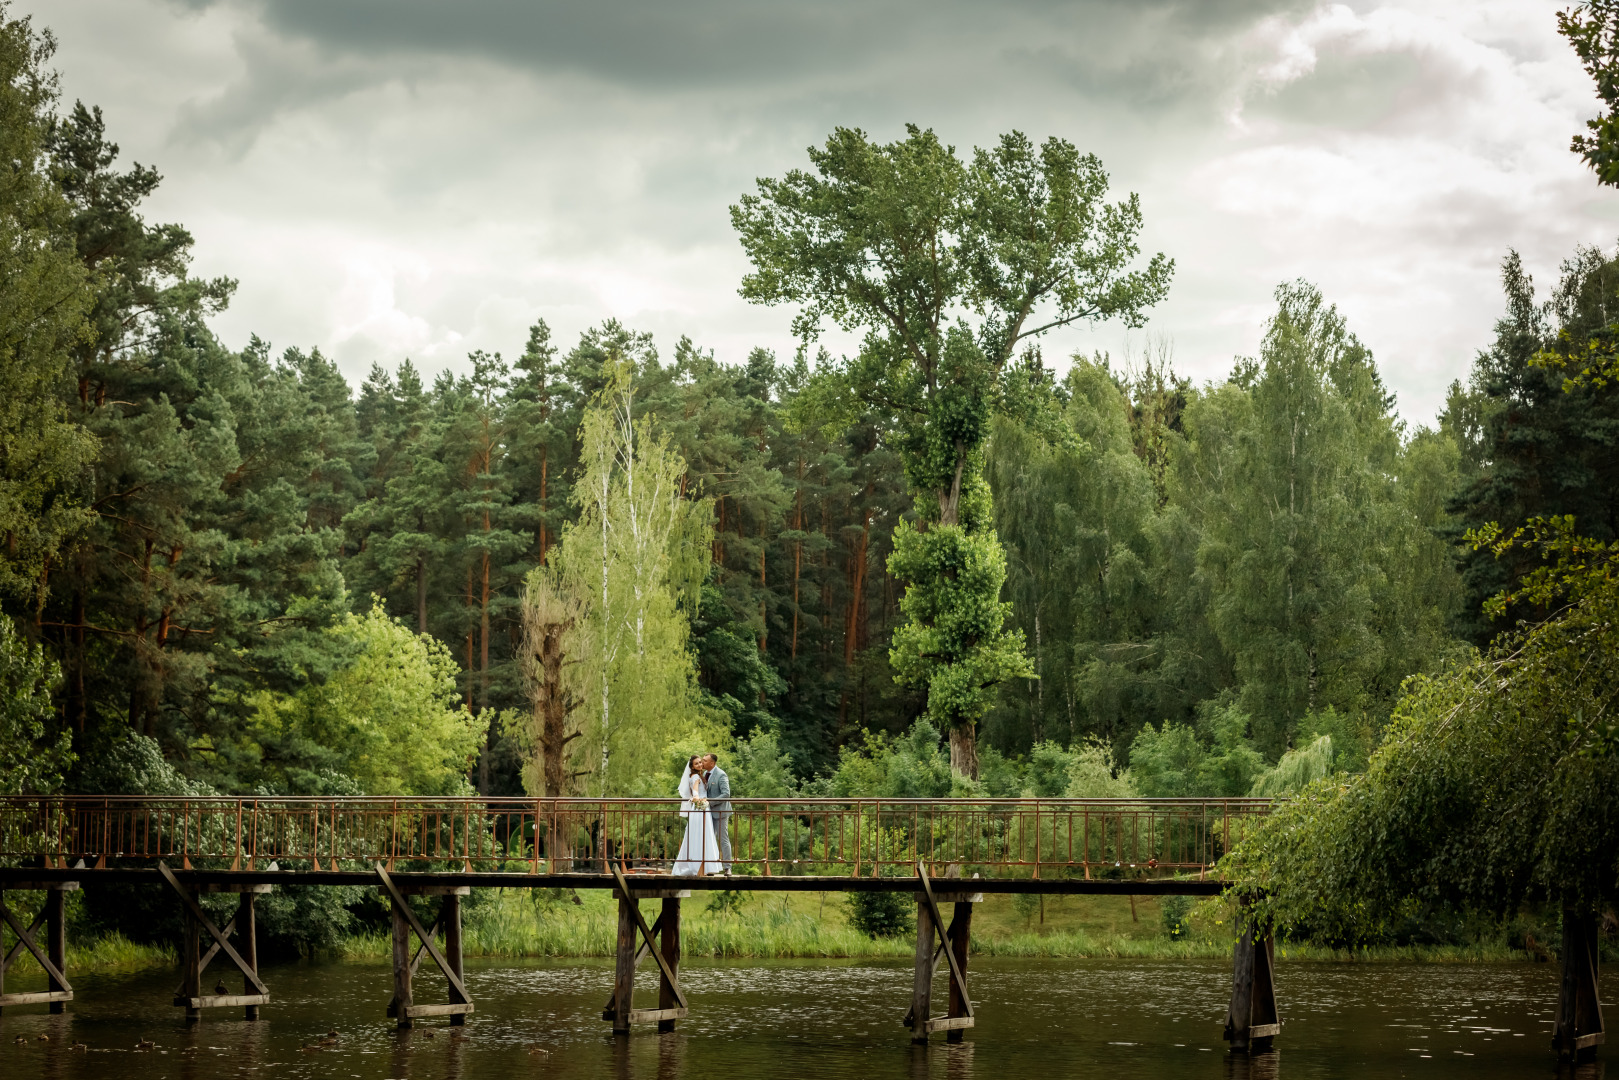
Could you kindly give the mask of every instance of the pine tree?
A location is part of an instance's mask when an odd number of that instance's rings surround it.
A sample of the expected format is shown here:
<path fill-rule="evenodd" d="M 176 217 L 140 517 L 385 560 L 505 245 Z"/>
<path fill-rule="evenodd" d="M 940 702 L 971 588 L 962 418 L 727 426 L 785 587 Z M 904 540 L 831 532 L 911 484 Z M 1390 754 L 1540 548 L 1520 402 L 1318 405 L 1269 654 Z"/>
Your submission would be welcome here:
<path fill-rule="evenodd" d="M 94 452 L 93 440 L 66 418 L 61 402 L 64 384 L 72 381 L 75 348 L 82 348 L 93 332 L 86 317 L 96 301 L 89 273 L 77 256 L 69 205 L 52 182 L 46 150 L 57 89 L 55 75 L 46 68 L 55 44 L 49 33 L 36 33 L 27 20 L 6 20 L 0 9 L 0 591 L 19 597 L 40 591 L 48 563 L 56 557 L 65 539 L 88 525 L 78 481 Z"/>

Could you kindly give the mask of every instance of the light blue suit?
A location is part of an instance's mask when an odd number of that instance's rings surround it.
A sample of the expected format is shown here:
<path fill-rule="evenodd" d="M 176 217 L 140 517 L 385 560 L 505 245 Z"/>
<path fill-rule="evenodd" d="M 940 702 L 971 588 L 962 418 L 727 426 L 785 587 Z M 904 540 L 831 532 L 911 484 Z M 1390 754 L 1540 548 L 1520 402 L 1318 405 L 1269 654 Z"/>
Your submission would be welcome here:
<path fill-rule="evenodd" d="M 706 784 L 714 829 L 720 850 L 721 862 L 724 870 L 729 871 L 731 866 L 732 852 L 728 829 L 728 820 L 731 814 L 731 805 L 729 799 L 731 792 L 727 774 L 716 764 L 706 777 Z"/>

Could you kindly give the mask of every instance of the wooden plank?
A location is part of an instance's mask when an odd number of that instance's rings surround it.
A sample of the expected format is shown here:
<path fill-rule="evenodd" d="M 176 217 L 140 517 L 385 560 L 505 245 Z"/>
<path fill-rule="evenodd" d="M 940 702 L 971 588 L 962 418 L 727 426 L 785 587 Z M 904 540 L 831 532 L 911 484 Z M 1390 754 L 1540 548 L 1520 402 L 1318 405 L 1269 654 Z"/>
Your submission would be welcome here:
<path fill-rule="evenodd" d="M 464 1002 L 471 1002 L 470 996 L 460 978 L 452 969 L 448 961 L 440 951 L 430 935 L 422 925 L 379 861 L 375 866 L 376 871 L 412 928 L 417 934 L 430 955 Z"/>
<path fill-rule="evenodd" d="M 639 896 L 662 888 L 693 892 L 718 891 L 807 892 L 844 891 L 916 892 L 916 883 L 907 878 L 870 877 L 869 865 L 865 876 L 839 875 L 802 875 L 675 878 L 669 875 L 636 878 L 634 890 Z M 971 888 L 986 895 L 1037 893 L 1073 895 L 1162 896 L 1168 895 L 1217 896 L 1227 891 L 1227 883 L 1212 878 L 1208 880 L 1164 878 L 1085 880 L 1080 878 L 1010 879 L 987 878 L 971 882 Z M 568 872 L 547 876 L 513 871 L 456 871 L 393 874 L 401 891 L 425 876 L 460 886 L 505 888 L 611 889 L 617 885 L 609 873 Z M 210 881 L 241 880 L 294 884 L 377 886 L 372 870 L 311 871 L 306 869 L 257 870 L 191 870 L 185 880 L 199 888 Z M 156 883 L 162 880 L 155 868 L 117 867 L 108 869 L 57 871 L 63 879 L 140 884 Z M 0 888 L 10 888 L 11 880 L 49 880 L 39 868 L 0 868 Z M 958 887 L 947 879 L 937 879 L 953 890 Z"/>
<path fill-rule="evenodd" d="M 449 1015 L 454 1016 L 469 1014 L 474 1012 L 474 1005 L 470 1002 L 455 1003 L 412 1005 L 406 1007 L 404 1011 L 406 1016 L 411 1019 L 424 1017 Z"/>
<path fill-rule="evenodd" d="M 931 1019 L 925 1022 L 925 1029 L 929 1034 L 941 1031 L 953 1031 L 969 1029 L 975 1027 L 975 1019 L 970 1016 L 961 1016 L 959 1017 L 947 1017 Z"/>
<path fill-rule="evenodd" d="M 670 1021 L 688 1018 L 688 1012 L 686 1008 L 677 1007 L 664 1009 L 648 1009 L 630 1010 L 629 1015 L 629 1023 L 649 1023 Z"/>
<path fill-rule="evenodd" d="M 16 880 L 4 882 L 4 888 L 8 890 L 31 891 L 57 890 L 66 891 L 76 891 L 80 889 L 80 883 L 76 881 L 50 881 Z"/>
<path fill-rule="evenodd" d="M 1581 1036 L 1576 1039 L 1574 1044 L 1576 1049 L 1582 1049 L 1605 1044 L 1605 1037 L 1603 1032 L 1596 1032 L 1588 1035 Z"/>
<path fill-rule="evenodd" d="M 0 1007 L 12 1005 L 64 1002 L 73 1000 L 74 996 L 73 991 L 49 991 L 41 992 L 0 994 Z"/>
<path fill-rule="evenodd" d="M 71 991 L 71 986 L 63 973 L 40 948 L 30 932 L 19 923 L 1 897 L 0 900 L 0 914 L 19 939 L 45 971 L 54 989 L 61 991 Z"/>
<path fill-rule="evenodd" d="M 166 863 L 159 861 L 158 869 L 181 899 L 190 913 L 218 944 L 259 993 L 268 995 L 268 988 L 207 916 L 190 893 L 180 882 Z"/>
<path fill-rule="evenodd" d="M 419 942 L 410 957 L 409 970 L 411 977 L 415 975 L 419 967 L 420 961 L 425 952 L 425 946 Z M 439 917 L 429 928 L 429 934 L 436 936 L 440 933 L 442 922 L 442 911 Z M 406 942 L 408 946 L 408 924 L 406 924 L 407 931 Z"/>
<path fill-rule="evenodd" d="M 660 952 L 654 949 L 651 954 L 658 964 L 665 978 L 669 980 L 681 1008 L 689 1008 L 689 1004 L 675 974 L 671 969 Z M 632 901 L 629 907 L 645 940 L 652 941 L 652 934 L 638 904 Z M 619 867 L 615 864 L 608 864 L 623 894 L 627 896 L 631 895 L 631 891 Z"/>
<path fill-rule="evenodd" d="M 0 959 L 0 980 L 18 953 L 24 949 L 24 943 L 20 937 Z M 36 932 L 45 921 L 47 912 L 42 905 L 40 910 L 29 927 L 30 934 Z"/>
<path fill-rule="evenodd" d="M 192 996 L 176 995 L 173 1000 L 174 1005 L 195 1009 L 221 1007 L 256 1006 L 270 1003 L 269 994 L 247 994 L 227 995 L 214 995 Z"/>
<path fill-rule="evenodd" d="M 205 970 L 209 964 L 217 955 L 220 950 L 217 944 L 213 944 L 201 957 L 198 964 L 198 974 Z M 239 914 L 233 917 L 223 928 L 222 933 L 228 937 L 236 930 Z M 176 992 L 176 996 L 181 996 L 186 992 L 183 984 Z"/>

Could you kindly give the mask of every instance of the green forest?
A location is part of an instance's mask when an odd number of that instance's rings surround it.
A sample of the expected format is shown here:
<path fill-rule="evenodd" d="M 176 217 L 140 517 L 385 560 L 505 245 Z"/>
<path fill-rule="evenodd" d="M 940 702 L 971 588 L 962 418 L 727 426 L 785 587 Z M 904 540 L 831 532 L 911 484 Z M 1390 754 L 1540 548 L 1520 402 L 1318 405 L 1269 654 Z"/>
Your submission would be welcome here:
<path fill-rule="evenodd" d="M 145 216 L 160 171 L 126 160 L 94 104 L 61 100 L 46 29 L 0 14 L 0 594 L 0 791 L 108 793 L 669 795 L 686 754 L 716 749 L 739 795 L 1234 796 L 1304 793 L 1287 810 L 1325 838 L 1312 857 L 1286 845 L 1248 852 L 1239 870 L 1275 888 L 1278 920 L 1323 927 L 1319 888 L 1346 897 L 1329 933 L 1354 939 L 1358 889 L 1404 904 L 1412 878 L 1356 876 L 1375 853 L 1366 815 L 1402 822 L 1410 874 L 1471 844 L 1524 853 L 1430 900 L 1486 904 L 1552 887 L 1541 871 L 1566 826 L 1605 852 L 1580 878 L 1598 895 L 1613 890 L 1612 629 L 1605 617 L 1619 532 L 1619 401 L 1613 381 L 1619 251 L 1570 250 L 1556 281 L 1534 283 L 1513 251 L 1502 250 L 1500 315 L 1432 427 L 1404 420 L 1364 338 L 1309 281 L 1278 283 L 1264 333 L 1221 379 L 1199 384 L 1177 372 L 1167 341 L 1129 356 L 1042 354 L 1049 330 L 1108 321 L 1142 328 L 1173 287 L 1174 259 L 1142 250 L 1143 208 L 1072 143 L 1014 133 L 965 153 L 918 126 L 891 142 L 839 127 L 793 171 L 735 195 L 730 218 L 751 266 L 740 293 L 791 321 L 799 351 L 723 358 L 690 337 L 666 342 L 610 317 L 568 341 L 539 321 L 504 353 L 473 352 L 459 373 L 424 374 L 404 355 L 353 384 L 318 348 L 222 339 L 210 328 L 237 282 L 193 275 L 188 229 Z M 1565 17 L 1565 33 L 1612 102 L 1614 15 L 1601 5 Z M 1575 142 L 1604 184 L 1617 182 L 1611 113 Z M 1436 749 L 1476 706 L 1484 742 Z M 859 335 L 857 355 L 832 355 L 817 337 L 833 327 Z M 1511 823 L 1508 835 L 1466 833 L 1469 812 Z M 1511 742 L 1495 709 L 1518 709 L 1527 743 Z M 1455 824 L 1455 844 L 1419 833 Z"/>

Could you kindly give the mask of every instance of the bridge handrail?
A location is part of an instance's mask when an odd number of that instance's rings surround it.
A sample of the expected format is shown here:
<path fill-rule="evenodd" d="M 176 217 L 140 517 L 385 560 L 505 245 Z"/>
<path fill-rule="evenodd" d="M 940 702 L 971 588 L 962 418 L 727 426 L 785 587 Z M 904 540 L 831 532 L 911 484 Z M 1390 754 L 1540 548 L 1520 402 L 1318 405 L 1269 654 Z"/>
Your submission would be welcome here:
<path fill-rule="evenodd" d="M 206 796 L 62 795 L 0 797 L 0 860 L 41 859 L 46 865 L 150 863 L 158 859 L 247 869 L 276 860 L 326 869 L 384 861 L 553 872 L 612 862 L 651 869 L 670 865 L 686 826 L 677 797 Z M 1273 800 L 1248 797 L 1159 799 L 796 797 L 730 798 L 728 828 L 734 863 L 765 873 L 839 872 L 873 876 L 909 871 L 919 859 L 1002 873 L 1163 871 L 1203 873 L 1271 808 Z"/>

